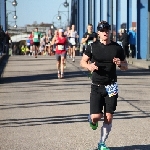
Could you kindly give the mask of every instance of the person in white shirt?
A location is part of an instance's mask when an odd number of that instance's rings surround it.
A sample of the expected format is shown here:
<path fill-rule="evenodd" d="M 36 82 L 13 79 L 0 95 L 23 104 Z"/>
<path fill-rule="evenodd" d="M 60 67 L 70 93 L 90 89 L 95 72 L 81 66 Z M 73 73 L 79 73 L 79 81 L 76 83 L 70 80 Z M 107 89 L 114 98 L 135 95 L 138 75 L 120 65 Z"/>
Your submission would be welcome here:
<path fill-rule="evenodd" d="M 76 43 L 76 39 L 79 38 L 78 33 L 77 35 L 77 31 L 75 31 L 75 25 L 72 25 L 70 32 L 70 37 L 71 51 L 71 57 L 73 62 L 75 62 L 75 53 Z"/>

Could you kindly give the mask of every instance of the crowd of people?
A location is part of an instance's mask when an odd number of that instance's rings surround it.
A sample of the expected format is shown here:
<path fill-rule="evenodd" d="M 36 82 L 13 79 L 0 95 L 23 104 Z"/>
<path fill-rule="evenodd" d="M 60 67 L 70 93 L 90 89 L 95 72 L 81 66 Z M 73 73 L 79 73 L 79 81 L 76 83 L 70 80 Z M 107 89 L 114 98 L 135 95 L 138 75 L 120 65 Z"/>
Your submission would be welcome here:
<path fill-rule="evenodd" d="M 98 123 L 104 116 L 104 121 L 102 125 L 100 133 L 101 133 L 99 142 L 98 143 L 98 150 L 110 150 L 105 143 L 112 128 L 113 115 L 116 109 L 117 104 L 118 92 L 117 76 L 116 71 L 116 67 L 120 68 L 120 70 L 125 71 L 128 69 L 127 61 L 126 60 L 129 56 L 129 44 L 132 51 L 132 57 L 136 56 L 135 55 L 135 34 L 133 30 L 128 33 L 124 29 L 123 33 L 120 33 L 122 44 L 122 46 L 115 42 L 110 39 L 111 27 L 108 22 L 104 21 L 99 21 L 97 28 L 97 32 L 93 31 L 93 25 L 88 23 L 87 27 L 87 31 L 83 35 L 80 42 L 80 52 L 82 53 L 82 57 L 80 62 L 80 66 L 88 70 L 91 74 L 91 80 L 90 107 L 90 113 L 88 117 L 90 127 L 95 131 L 98 127 Z M 26 41 L 26 45 L 22 45 L 21 49 L 22 55 L 31 55 L 36 58 L 40 55 L 55 55 L 56 59 L 56 67 L 58 80 L 64 78 L 64 69 L 66 66 L 66 60 L 67 56 L 72 59 L 72 62 L 75 62 L 75 51 L 79 37 L 74 25 L 72 25 L 70 29 L 68 26 L 66 30 L 60 28 L 54 31 L 53 35 L 50 29 L 47 34 L 42 35 L 37 28 L 31 33 L 29 37 Z M 4 36 L 5 40 L 1 38 L 0 45 L 3 41 L 7 52 L 7 43 L 10 39 L 7 35 L 7 31 Z"/>
<path fill-rule="evenodd" d="M 51 29 L 48 30 L 48 33 L 44 33 L 44 34 L 38 31 L 38 28 L 36 28 L 30 35 L 28 39 L 27 38 L 26 43 L 25 45 L 21 45 L 23 46 L 22 50 L 22 54 L 28 55 L 27 54 L 35 56 L 36 59 L 38 55 L 50 55 L 50 56 L 55 54 L 55 50 L 56 50 L 54 43 L 53 45 L 52 42 L 53 38 L 57 36 L 55 35 L 59 35 L 58 34 L 59 29 L 56 29 L 53 34 Z M 67 27 L 67 29 L 63 31 L 63 37 L 64 35 L 67 39 L 67 45 L 66 43 L 67 48 L 68 52 L 67 50 L 68 57 L 72 58 L 73 63 L 75 60 L 75 51 L 77 44 L 78 39 L 79 37 L 77 31 L 75 29 L 75 25 L 72 25 L 70 29 L 70 27 Z"/>

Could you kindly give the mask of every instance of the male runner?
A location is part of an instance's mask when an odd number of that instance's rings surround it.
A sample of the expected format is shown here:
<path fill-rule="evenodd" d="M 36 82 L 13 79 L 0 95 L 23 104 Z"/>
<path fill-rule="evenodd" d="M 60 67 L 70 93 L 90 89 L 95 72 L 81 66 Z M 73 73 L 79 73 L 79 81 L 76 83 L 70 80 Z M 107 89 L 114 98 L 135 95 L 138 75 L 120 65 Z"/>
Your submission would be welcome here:
<path fill-rule="evenodd" d="M 33 34 L 34 36 L 33 40 L 34 44 L 35 53 L 35 57 L 36 59 L 38 54 L 40 43 L 41 34 L 42 33 L 38 32 L 38 28 L 35 28 L 35 30 Z"/>
<path fill-rule="evenodd" d="M 98 150 L 110 150 L 105 144 L 105 142 L 108 137 L 110 131 L 111 131 L 113 115 L 115 110 L 116 110 L 118 94 L 117 78 L 116 71 L 116 66 L 120 68 L 122 70 L 127 70 L 127 61 L 126 63 L 124 52 L 121 46 L 117 43 L 110 40 L 110 30 L 111 28 L 109 24 L 105 21 L 101 21 L 97 26 L 98 34 L 100 40 L 93 43 L 87 46 L 87 47 L 80 62 L 81 66 L 93 72 L 92 75 L 92 81 L 90 97 L 90 114 L 88 118 L 89 120 L 90 125 L 94 131 L 95 130 L 96 130 L 98 126 L 98 122 L 104 115 L 104 120 L 103 124 L 101 128 L 101 133 L 100 140 L 98 144 Z M 91 58 L 91 64 L 87 63 Z"/>
<path fill-rule="evenodd" d="M 95 32 L 93 32 L 93 25 L 92 24 L 88 24 L 87 28 L 87 32 L 84 33 L 86 34 L 84 34 L 82 39 L 81 42 L 82 44 L 86 43 L 85 44 L 83 48 L 83 53 L 84 51 L 87 46 L 88 45 L 89 45 L 97 40 L 97 33 Z M 88 77 L 91 78 L 92 72 L 89 72 L 89 73 Z M 90 64 L 90 61 L 89 62 Z"/>
<path fill-rule="evenodd" d="M 96 41 L 97 39 L 97 33 L 95 32 L 93 32 L 93 25 L 92 24 L 88 24 L 87 28 L 87 32 L 84 33 L 81 43 L 84 44 L 82 43 L 86 43 L 86 46 Z"/>

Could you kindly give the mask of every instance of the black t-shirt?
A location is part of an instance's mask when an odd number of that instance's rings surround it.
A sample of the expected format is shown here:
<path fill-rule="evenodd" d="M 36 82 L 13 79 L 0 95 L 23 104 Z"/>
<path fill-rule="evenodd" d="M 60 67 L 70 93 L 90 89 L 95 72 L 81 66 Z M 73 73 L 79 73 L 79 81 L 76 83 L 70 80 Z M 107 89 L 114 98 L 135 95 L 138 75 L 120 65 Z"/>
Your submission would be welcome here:
<path fill-rule="evenodd" d="M 92 82 L 96 84 L 106 85 L 111 83 L 117 81 L 116 68 L 116 66 L 114 62 L 113 64 L 113 59 L 114 57 L 119 58 L 122 62 L 125 59 L 124 52 L 121 46 L 117 43 L 112 41 L 110 44 L 106 45 L 105 45 L 99 42 L 101 41 L 97 41 L 93 43 L 89 45 L 88 45 L 85 51 L 85 55 L 86 55 L 91 58 L 91 62 L 94 63 L 95 61 L 95 65 L 98 66 L 98 70 L 94 70 L 94 72 L 92 74 Z"/>
<path fill-rule="evenodd" d="M 4 40 L 5 36 L 5 32 L 1 29 L 0 30 L 0 42 L 2 42 Z"/>
<path fill-rule="evenodd" d="M 93 32 L 91 33 L 85 32 L 85 35 L 84 33 L 83 38 L 87 38 L 87 35 L 89 35 L 89 37 L 87 41 L 86 40 L 86 44 L 88 44 L 89 45 L 91 41 L 93 41 L 94 38 L 98 39 L 97 38 L 97 33 Z"/>
<path fill-rule="evenodd" d="M 5 45 L 6 44 L 10 44 L 9 43 L 10 38 L 8 34 L 6 34 L 4 40 Z"/>

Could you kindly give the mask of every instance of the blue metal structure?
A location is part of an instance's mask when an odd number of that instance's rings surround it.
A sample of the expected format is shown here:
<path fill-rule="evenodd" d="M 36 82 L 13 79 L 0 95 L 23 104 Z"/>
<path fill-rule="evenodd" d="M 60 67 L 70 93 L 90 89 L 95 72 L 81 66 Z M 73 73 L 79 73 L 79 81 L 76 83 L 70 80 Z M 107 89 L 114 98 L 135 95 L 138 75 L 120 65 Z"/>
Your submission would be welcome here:
<path fill-rule="evenodd" d="M 118 32 L 121 27 L 121 1 L 120 0 L 116 0 L 116 33 L 118 33 Z M 116 38 L 116 40 L 117 40 L 117 39 Z"/>
<path fill-rule="evenodd" d="M 137 5 L 137 39 L 136 37 L 137 41 L 137 56 L 135 56 L 139 59 L 150 59 L 148 55 L 148 42 L 150 45 L 150 38 L 148 38 L 148 34 L 147 34 L 149 29 L 147 28 L 150 28 L 150 24 L 148 22 L 148 6 L 149 0 L 138 0 Z"/>
<path fill-rule="evenodd" d="M 0 23 L 2 26 L 4 31 L 6 31 L 6 1 L 4 0 L 0 0 L 0 20 L 1 18 Z"/>
<path fill-rule="evenodd" d="M 132 27 L 132 1 L 131 0 L 127 0 L 127 32 L 128 32 L 130 27 Z"/>
<path fill-rule="evenodd" d="M 92 22 L 95 32 L 96 30 L 97 23 L 101 20 L 105 20 L 104 19 L 105 14 L 107 17 L 106 19 L 111 25 L 113 21 L 112 14 L 112 9 L 111 5 L 113 1 L 113 0 L 107 0 L 107 10 L 104 10 L 104 0 L 72 0 L 72 4 L 78 1 L 78 14 L 76 18 L 74 16 L 74 11 L 76 10 L 72 10 L 71 19 L 71 24 L 77 20 L 78 20 L 78 24 L 74 24 L 78 27 L 77 29 L 79 33 L 80 37 L 80 41 L 82 37 L 87 25 Z M 136 31 L 136 57 L 137 59 L 141 59 L 150 60 L 150 0 L 136 0 L 137 7 L 136 11 L 137 15 L 136 24 L 137 24 Z M 115 13 L 116 23 L 115 21 L 116 28 L 116 32 L 117 34 L 120 28 L 121 30 L 121 12 L 126 11 L 127 20 L 126 21 L 127 25 L 126 28 L 128 32 L 132 26 L 132 13 L 133 11 L 132 0 L 123 0 L 127 3 L 127 7 L 122 8 L 121 10 L 121 0 L 114 0 L 116 11 L 115 9 Z"/>

